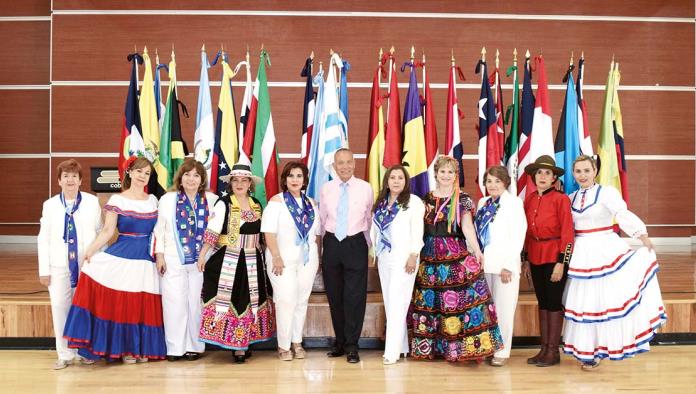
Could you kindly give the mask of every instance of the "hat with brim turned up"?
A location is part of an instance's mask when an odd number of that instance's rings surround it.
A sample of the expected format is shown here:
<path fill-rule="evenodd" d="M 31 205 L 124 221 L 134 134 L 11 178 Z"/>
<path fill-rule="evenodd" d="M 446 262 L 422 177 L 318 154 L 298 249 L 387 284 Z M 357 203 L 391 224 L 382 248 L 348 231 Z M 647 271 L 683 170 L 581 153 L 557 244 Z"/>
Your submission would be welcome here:
<path fill-rule="evenodd" d="M 561 168 L 556 166 L 555 160 L 549 155 L 543 155 L 535 160 L 535 162 L 530 164 L 525 167 L 524 172 L 532 176 L 540 169 L 548 169 L 552 171 L 556 176 L 562 176 L 565 172 L 565 170 Z"/>
<path fill-rule="evenodd" d="M 230 183 L 231 177 L 248 177 L 257 185 L 263 182 L 263 179 L 257 176 L 253 175 L 251 171 L 249 166 L 245 164 L 238 164 L 233 165 L 233 166 L 229 174 L 219 177 L 219 179 L 226 183 Z"/>

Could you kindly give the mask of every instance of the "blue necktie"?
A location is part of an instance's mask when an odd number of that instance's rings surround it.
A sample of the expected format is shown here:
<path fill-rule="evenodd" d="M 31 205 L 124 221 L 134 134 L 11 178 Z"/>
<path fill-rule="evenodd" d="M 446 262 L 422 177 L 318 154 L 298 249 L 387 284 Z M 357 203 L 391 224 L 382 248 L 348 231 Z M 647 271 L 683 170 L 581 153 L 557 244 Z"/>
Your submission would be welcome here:
<path fill-rule="evenodd" d="M 337 210 L 335 235 L 338 240 L 341 241 L 346 238 L 348 229 L 348 211 L 349 207 L 348 203 L 349 199 L 348 192 L 348 183 L 345 182 L 340 184 L 341 192 L 337 206 Z"/>

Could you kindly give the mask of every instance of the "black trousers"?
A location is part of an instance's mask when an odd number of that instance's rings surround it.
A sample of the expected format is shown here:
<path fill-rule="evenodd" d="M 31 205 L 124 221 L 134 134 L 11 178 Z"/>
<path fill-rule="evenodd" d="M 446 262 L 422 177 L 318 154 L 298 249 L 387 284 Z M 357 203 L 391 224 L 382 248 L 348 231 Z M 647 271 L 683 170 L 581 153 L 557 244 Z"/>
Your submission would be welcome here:
<path fill-rule="evenodd" d="M 554 269 L 555 263 L 536 265 L 530 264 L 531 275 L 536 296 L 538 301 L 539 309 L 547 310 L 552 312 L 563 311 L 563 306 L 562 299 L 567 277 L 568 265 L 565 266 L 563 275 L 560 281 L 552 283 L 550 279 Z"/>
<path fill-rule="evenodd" d="M 346 238 L 339 242 L 333 233 L 327 232 L 323 238 L 322 269 L 325 289 L 329 303 L 333 327 L 336 338 L 335 346 L 342 348 L 349 352 L 358 349 L 358 342 L 362 329 L 366 307 L 367 289 L 367 273 L 368 247 L 364 234 L 360 233 Z"/>

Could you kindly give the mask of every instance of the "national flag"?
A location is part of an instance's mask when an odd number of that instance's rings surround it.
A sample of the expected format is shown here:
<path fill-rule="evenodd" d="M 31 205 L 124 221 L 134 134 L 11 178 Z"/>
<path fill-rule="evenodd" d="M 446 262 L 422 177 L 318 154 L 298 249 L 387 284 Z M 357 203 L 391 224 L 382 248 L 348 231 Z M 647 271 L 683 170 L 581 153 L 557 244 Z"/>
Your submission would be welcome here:
<path fill-rule="evenodd" d="M 339 66 L 340 72 L 339 102 L 340 114 L 342 121 L 341 125 L 342 133 L 341 140 L 342 138 L 342 143 L 341 147 L 346 148 L 349 146 L 348 139 L 348 121 L 349 117 L 348 106 L 348 98 L 347 75 L 351 68 L 350 62 L 340 57 L 341 63 L 340 61 L 341 66 Z"/>
<path fill-rule="evenodd" d="M 211 65 L 208 61 L 204 45 L 201 50 L 201 63 L 196 120 L 196 127 L 194 137 L 194 156 L 196 160 L 203 164 L 206 169 L 208 180 L 208 187 L 212 190 L 217 188 L 217 182 L 212 179 L 217 180 L 217 169 L 213 178 L 212 169 L 216 167 L 217 163 L 213 164 L 215 137 L 215 130 L 213 118 L 208 72 Z"/>
<path fill-rule="evenodd" d="M 519 101 L 519 85 L 517 59 L 515 49 L 515 59 L 513 65 L 507 69 L 506 76 L 513 75 L 513 88 L 512 103 L 508 108 L 506 114 L 506 124 L 510 124 L 510 131 L 505 144 L 505 151 L 504 162 L 511 180 L 508 190 L 512 195 L 517 195 L 517 189 L 519 150 L 519 112 L 520 108 Z M 512 118 L 510 121 L 510 114 Z"/>
<path fill-rule="evenodd" d="M 306 59 L 304 67 L 301 72 L 301 76 L 306 78 L 305 91 L 305 95 L 303 105 L 303 110 L 300 159 L 302 163 L 307 164 L 312 137 L 315 105 L 314 93 L 312 79 L 312 65 L 313 61 L 312 56 Z"/>
<path fill-rule="evenodd" d="M 248 51 L 247 53 L 246 60 L 246 80 L 239 125 L 239 162 L 251 166 L 251 157 L 253 156 L 254 146 L 255 132 L 258 103 L 254 93 L 257 88 L 258 80 L 252 84 L 251 68 Z"/>
<path fill-rule="evenodd" d="M 438 149 L 437 133 L 435 121 L 434 109 L 432 100 L 432 96 L 430 88 L 429 79 L 424 60 L 423 63 L 424 98 L 423 103 L 424 125 L 425 148 L 427 171 L 429 190 L 434 190 L 436 186 L 434 165 L 439 154 Z"/>
<path fill-rule="evenodd" d="M 496 117 L 496 109 L 489 79 L 487 65 L 484 60 L 480 60 L 476 68 L 476 74 L 481 73 L 482 77 L 480 97 L 478 103 L 478 114 L 479 118 L 478 131 L 479 140 L 478 145 L 478 172 L 477 181 L 481 195 L 485 197 L 486 193 L 485 185 L 483 181 L 485 172 L 488 167 L 500 164 L 502 160 L 499 149 L 498 144 Z"/>
<path fill-rule="evenodd" d="M 500 165 L 504 164 L 504 157 L 505 153 L 504 149 L 505 139 L 504 116 L 504 107 L 500 73 L 497 62 L 496 63 L 496 67 L 490 81 L 493 85 L 491 88 L 495 95 L 496 131 L 494 134 L 494 139 L 488 141 L 487 150 L 492 151 L 494 156 L 493 161 L 489 167 L 495 165 Z M 492 145 L 491 142 L 495 142 Z"/>
<path fill-rule="evenodd" d="M 276 139 L 274 131 L 268 87 L 266 71 L 266 62 L 270 67 L 270 61 L 266 49 L 261 50 L 259 67 L 254 92 L 254 96 L 258 104 L 258 109 L 255 128 L 254 143 L 254 147 L 251 166 L 252 173 L 264 179 L 264 183 L 257 185 L 254 194 L 264 208 L 268 200 L 273 196 L 279 192 L 278 175 L 278 159 L 276 147 Z"/>
<path fill-rule="evenodd" d="M 219 179 L 222 176 L 226 176 L 231 171 L 231 167 L 237 162 L 238 156 L 238 140 L 235 111 L 231 85 L 231 79 L 235 76 L 234 72 L 230 67 L 227 60 L 227 56 L 223 52 L 222 59 L 222 63 L 223 72 L 219 97 L 215 133 L 214 157 L 213 161 L 217 164 L 217 173 L 214 174 L 217 185 L 213 190 L 222 196 L 226 195 L 226 183 Z"/>
<path fill-rule="evenodd" d="M 188 149 L 182 137 L 179 110 L 180 103 L 177 96 L 176 65 L 174 53 L 172 50 L 172 58 L 169 64 L 169 73 L 170 81 L 167 99 L 167 105 L 163 117 L 163 121 L 161 133 L 161 147 L 159 160 L 167 174 L 167 190 L 173 185 L 173 180 L 174 176 L 188 154 Z M 183 107 L 186 115 L 188 118 L 186 107 Z"/>
<path fill-rule="evenodd" d="M 415 70 L 416 66 L 412 61 L 403 64 L 402 73 L 408 65 L 410 69 L 409 86 L 405 103 L 403 122 L 402 126 L 404 137 L 402 165 L 407 169 L 411 178 L 411 193 L 417 195 L 421 198 L 427 194 L 429 190 L 425 146 L 424 127 L 420 101 Z"/>
<path fill-rule="evenodd" d="M 396 74 L 396 62 L 392 54 L 390 55 L 389 76 L 390 81 L 389 83 L 387 107 L 387 118 L 385 130 L 385 145 L 383 161 L 383 166 L 386 168 L 396 165 L 401 164 L 402 144 L 402 137 L 400 107 L 397 77 Z"/>
<path fill-rule="evenodd" d="M 313 82 L 317 87 L 316 103 L 315 108 L 313 124 L 314 124 L 307 163 L 309 171 L 309 179 L 307 189 L 307 195 L 318 202 L 319 200 L 321 186 L 329 180 L 329 172 L 323 165 L 324 150 L 325 140 L 324 142 L 325 135 L 324 131 L 325 127 L 324 104 L 324 74 L 321 68 L 314 78 Z"/>
<path fill-rule="evenodd" d="M 578 189 L 579 187 L 573 176 L 572 170 L 573 162 L 580 154 L 580 144 L 578 130 L 578 113 L 577 92 L 574 84 L 572 72 L 573 68 L 572 63 L 564 78 L 567 84 L 565 99 L 557 131 L 555 143 L 555 161 L 557 166 L 564 169 L 565 173 L 560 179 L 562 183 L 564 193 L 569 195 Z"/>
<path fill-rule="evenodd" d="M 342 60 L 338 54 L 334 53 L 331 58 L 330 65 L 324 88 L 323 107 L 324 126 L 322 130 L 323 135 L 322 138 L 324 146 L 322 161 L 324 168 L 330 175 L 331 179 L 338 177 L 333 167 L 334 157 L 334 153 L 339 149 L 346 146 L 347 141 L 344 138 L 343 130 L 347 130 L 347 126 L 339 105 L 339 93 L 336 78 L 336 69 L 342 69 Z"/>
<path fill-rule="evenodd" d="M 143 139 L 145 148 L 145 155 L 152 163 L 155 170 L 154 174 L 151 174 L 148 186 L 148 192 L 158 197 L 162 196 L 167 188 L 167 175 L 166 170 L 159 161 L 160 147 L 160 136 L 153 85 L 154 85 L 151 61 L 146 48 L 145 47 L 143 55 L 145 70 L 139 103 Z"/>
<path fill-rule="evenodd" d="M 535 100 L 532 89 L 531 78 L 531 61 L 529 51 L 527 51 L 524 69 L 524 75 L 520 115 L 520 135 L 518 155 L 518 163 L 519 161 L 517 180 L 517 190 L 519 198 L 524 199 L 527 192 L 531 193 L 535 189 L 532 178 L 527 175 L 524 168 L 535 160 L 531 158 L 531 147 Z"/>
<path fill-rule="evenodd" d="M 620 192 L 624 200 L 628 205 L 629 201 L 622 122 L 618 92 L 618 87 L 620 83 L 620 73 L 617 65 L 612 61 L 605 91 L 605 98 L 600 127 L 600 135 L 598 147 L 598 156 L 599 172 L 596 181 L 602 185 L 613 187 Z"/>
<path fill-rule="evenodd" d="M 158 128 L 161 132 L 164 119 L 163 116 L 166 108 L 162 101 L 161 93 L 161 89 L 160 68 L 165 68 L 168 72 L 167 65 L 163 64 L 160 64 L 159 56 L 156 52 L 154 90 L 155 99 L 156 107 L 158 122 Z"/>
<path fill-rule="evenodd" d="M 545 65 L 543 57 L 541 55 L 535 58 L 536 65 L 539 75 L 534 114 L 532 132 L 532 138 L 530 150 L 531 155 L 530 160 L 534 161 L 539 157 L 543 155 L 548 155 L 554 158 L 554 150 L 553 131 L 550 102 L 547 79 L 545 69 Z"/>
<path fill-rule="evenodd" d="M 128 61 L 132 63 L 131 73 L 129 87 L 124 112 L 124 116 L 121 131 L 118 166 L 120 179 L 123 179 L 124 171 L 124 163 L 130 156 L 144 153 L 144 145 L 141 132 L 141 123 L 138 102 L 138 77 L 137 64 L 142 64 L 143 59 L 138 53 L 134 53 L 127 56 Z"/>
<path fill-rule="evenodd" d="M 578 71 L 576 87 L 577 91 L 578 115 L 578 129 L 581 153 L 590 156 L 594 155 L 589 128 L 589 124 L 587 120 L 587 108 L 582 91 L 584 76 L 584 54 L 580 59 L 578 65 Z"/>
<path fill-rule="evenodd" d="M 382 64 L 380 59 L 379 65 L 374 74 L 370 102 L 367 151 L 367 161 L 365 178 L 372 187 L 374 199 L 376 199 L 381 189 L 381 184 L 385 169 L 382 164 L 384 152 L 384 117 L 380 89 L 380 74 L 382 70 Z"/>
<path fill-rule="evenodd" d="M 460 115 L 458 107 L 458 103 L 456 91 L 456 74 L 459 73 L 460 77 L 464 77 L 460 69 L 455 65 L 453 59 L 449 77 L 446 115 L 445 152 L 447 156 L 454 158 L 459 164 L 459 187 L 464 186 L 463 157 L 463 146 L 461 140 L 459 124 Z"/>

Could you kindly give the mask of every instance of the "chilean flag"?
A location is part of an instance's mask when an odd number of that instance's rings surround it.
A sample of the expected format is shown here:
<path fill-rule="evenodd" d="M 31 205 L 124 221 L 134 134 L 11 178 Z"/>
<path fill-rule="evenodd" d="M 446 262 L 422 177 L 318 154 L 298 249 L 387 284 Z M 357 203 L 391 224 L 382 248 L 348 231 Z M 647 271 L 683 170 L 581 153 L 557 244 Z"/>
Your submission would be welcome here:
<path fill-rule="evenodd" d="M 496 111 L 487 70 L 486 61 L 480 60 L 476 68 L 476 73 L 482 72 L 482 80 L 480 98 L 478 102 L 479 125 L 478 126 L 479 141 L 478 150 L 478 176 L 477 181 L 481 195 L 486 195 L 485 188 L 483 181 L 485 170 L 492 165 L 500 165 L 502 157 L 497 145 L 498 139 L 497 134 Z"/>

